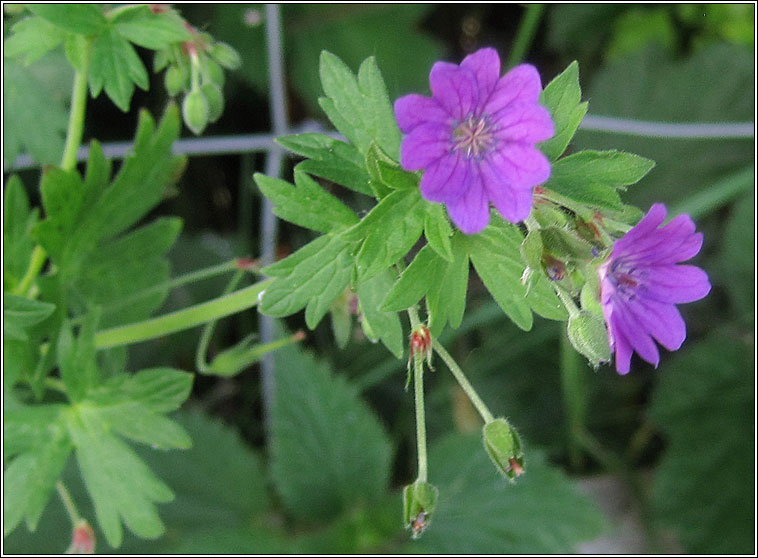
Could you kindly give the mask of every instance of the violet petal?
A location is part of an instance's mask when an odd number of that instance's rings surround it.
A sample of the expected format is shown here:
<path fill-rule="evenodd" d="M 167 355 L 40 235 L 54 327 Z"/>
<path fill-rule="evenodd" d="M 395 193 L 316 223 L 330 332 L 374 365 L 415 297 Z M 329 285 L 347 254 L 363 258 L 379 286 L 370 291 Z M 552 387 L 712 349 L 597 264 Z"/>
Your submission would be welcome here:
<path fill-rule="evenodd" d="M 449 128 L 443 124 L 432 122 L 428 122 L 416 126 L 411 133 L 404 138 L 401 147 L 401 161 L 404 168 L 411 171 L 423 169 L 447 153 L 449 149 Z"/>
<path fill-rule="evenodd" d="M 446 123 L 452 118 L 445 110 L 435 99 L 416 94 L 410 94 L 396 100 L 394 104 L 394 110 L 400 130 L 404 133 L 409 133 L 417 126 L 426 122 L 433 122 Z"/>

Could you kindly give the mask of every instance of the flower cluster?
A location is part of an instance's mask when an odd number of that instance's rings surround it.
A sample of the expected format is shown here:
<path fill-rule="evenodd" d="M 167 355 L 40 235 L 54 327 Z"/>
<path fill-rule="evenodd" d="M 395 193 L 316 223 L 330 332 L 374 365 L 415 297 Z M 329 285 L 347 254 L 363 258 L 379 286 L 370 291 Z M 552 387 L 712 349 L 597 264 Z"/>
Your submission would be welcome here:
<path fill-rule="evenodd" d="M 535 68 L 528 64 L 519 65 L 500 78 L 500 58 L 493 48 L 483 48 L 465 58 L 460 66 L 444 62 L 434 63 L 430 75 L 431 98 L 415 94 L 400 97 L 395 103 L 395 111 L 400 129 L 406 134 L 401 147 L 401 163 L 407 171 L 425 170 L 420 185 L 422 196 L 429 201 L 444 203 L 451 219 L 462 232 L 472 234 L 480 231 L 489 223 L 489 205 L 490 201 L 504 218 L 514 223 L 524 220 L 530 213 L 533 187 L 546 181 L 550 174 L 550 162 L 534 145 L 553 136 L 554 126 L 548 111 L 538 104 L 541 87 L 540 77 Z"/>
<path fill-rule="evenodd" d="M 656 366 L 659 362 L 659 353 L 653 338 L 669 351 L 678 350 L 686 336 L 685 324 L 675 304 L 695 301 L 707 296 L 711 287 L 707 274 L 696 266 L 679 264 L 695 256 L 701 250 L 703 235 L 695 232 L 695 225 L 688 215 L 677 216 L 663 227 L 659 228 L 666 217 L 666 207 L 660 203 L 654 205 L 640 222 L 613 245 L 611 256 L 599 268 L 602 308 L 607 327 L 611 349 L 615 352 L 616 368 L 620 374 L 629 372 L 632 353 L 636 352 L 645 360 Z"/>

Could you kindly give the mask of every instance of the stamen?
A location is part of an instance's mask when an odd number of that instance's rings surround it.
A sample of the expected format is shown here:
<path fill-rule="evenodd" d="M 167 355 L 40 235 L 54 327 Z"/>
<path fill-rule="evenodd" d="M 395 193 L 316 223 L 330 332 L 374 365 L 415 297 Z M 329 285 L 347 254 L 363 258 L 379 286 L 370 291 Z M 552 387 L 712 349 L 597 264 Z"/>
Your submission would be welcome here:
<path fill-rule="evenodd" d="M 461 152 L 468 158 L 475 158 L 479 159 L 491 150 L 495 144 L 495 139 L 488 121 L 485 116 L 476 117 L 471 115 L 461 122 L 454 128 L 452 136 L 453 145 L 453 149 Z"/>

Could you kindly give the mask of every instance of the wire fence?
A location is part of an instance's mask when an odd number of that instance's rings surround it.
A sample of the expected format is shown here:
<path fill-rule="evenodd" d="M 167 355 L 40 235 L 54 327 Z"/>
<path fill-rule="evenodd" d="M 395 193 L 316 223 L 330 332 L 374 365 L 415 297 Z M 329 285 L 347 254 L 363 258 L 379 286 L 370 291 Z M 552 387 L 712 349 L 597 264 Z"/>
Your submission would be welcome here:
<path fill-rule="evenodd" d="M 285 152 L 274 141 L 276 137 L 296 133 L 317 132 L 343 139 L 339 134 L 310 119 L 291 128 L 288 122 L 286 100 L 282 29 L 279 6 L 275 4 L 266 4 L 265 9 L 266 42 L 269 73 L 269 97 L 272 131 L 268 133 L 181 139 L 173 144 L 173 153 L 191 156 L 266 153 L 265 171 L 268 176 L 280 177 Z M 755 122 L 729 123 L 676 123 L 643 121 L 587 114 L 580 125 L 582 130 L 661 138 L 698 140 L 713 139 L 751 139 L 755 137 Z M 264 265 L 274 260 L 278 224 L 271 201 L 264 197 L 260 217 L 260 258 Z M 270 434 L 270 419 L 275 390 L 275 369 L 272 355 L 268 354 L 261 360 L 261 384 L 265 431 Z M 106 158 L 123 159 L 132 149 L 132 141 L 106 143 L 102 145 Z M 259 318 L 260 338 L 262 343 L 273 341 L 274 323 L 272 319 L 261 314 Z M 34 168 L 41 165 L 26 154 L 21 154 L 6 172 Z M 84 146 L 77 152 L 77 161 L 86 161 L 90 149 Z"/>

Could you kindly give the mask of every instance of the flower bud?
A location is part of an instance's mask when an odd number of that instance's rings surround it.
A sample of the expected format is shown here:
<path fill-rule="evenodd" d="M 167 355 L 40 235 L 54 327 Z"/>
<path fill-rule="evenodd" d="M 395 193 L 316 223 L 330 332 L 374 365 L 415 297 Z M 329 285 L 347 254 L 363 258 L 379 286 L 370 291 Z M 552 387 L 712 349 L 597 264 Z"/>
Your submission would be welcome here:
<path fill-rule="evenodd" d="M 511 481 L 524 472 L 524 463 L 520 439 L 516 432 L 504 418 L 497 418 L 483 427 L 483 435 L 485 448 L 496 467 Z"/>
<path fill-rule="evenodd" d="M 587 358 L 593 366 L 609 361 L 611 356 L 607 331 L 603 319 L 585 309 L 569 317 L 567 328 L 568 338 L 576 350 Z"/>
<path fill-rule="evenodd" d="M 223 42 L 217 42 L 210 48 L 210 55 L 222 66 L 228 69 L 233 70 L 238 69 L 241 65 L 241 59 L 236 50 L 229 45 Z"/>
<path fill-rule="evenodd" d="M 414 540 L 419 538 L 428 526 L 432 515 L 435 509 L 439 492 L 436 487 L 428 483 L 417 480 L 412 484 L 405 487 L 403 493 L 404 523 L 412 532 L 412 537 Z"/>
<path fill-rule="evenodd" d="M 172 65 L 168 67 L 164 76 L 164 82 L 166 90 L 171 97 L 175 96 L 184 90 L 189 75 L 186 67 L 179 65 Z"/>
<path fill-rule="evenodd" d="M 77 522 L 77 523 L 73 531 L 71 544 L 66 551 L 66 554 L 94 554 L 95 544 L 95 535 L 93 530 L 86 520 L 82 519 Z"/>
<path fill-rule="evenodd" d="M 427 364 L 431 369 L 432 347 L 432 343 L 431 334 L 428 328 L 424 325 L 420 325 L 419 327 L 412 331 L 410 339 L 409 368 L 416 354 L 421 356 L 427 360 Z"/>
<path fill-rule="evenodd" d="M 194 90 L 187 94 L 183 102 L 182 110 L 184 120 L 187 126 L 194 134 L 199 135 L 205 128 L 208 122 L 208 114 L 209 110 L 207 101 L 201 90 Z"/>
<path fill-rule="evenodd" d="M 225 81 L 224 69 L 217 63 L 207 56 L 203 56 L 201 60 L 203 77 L 204 81 L 215 83 L 219 88 L 223 88 Z"/>
<path fill-rule="evenodd" d="M 206 83 L 200 88 L 208 104 L 208 120 L 212 123 L 217 121 L 223 113 L 224 105 L 224 98 L 221 89 L 214 83 Z"/>

